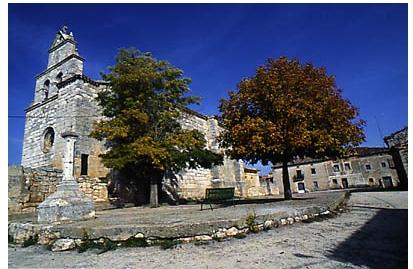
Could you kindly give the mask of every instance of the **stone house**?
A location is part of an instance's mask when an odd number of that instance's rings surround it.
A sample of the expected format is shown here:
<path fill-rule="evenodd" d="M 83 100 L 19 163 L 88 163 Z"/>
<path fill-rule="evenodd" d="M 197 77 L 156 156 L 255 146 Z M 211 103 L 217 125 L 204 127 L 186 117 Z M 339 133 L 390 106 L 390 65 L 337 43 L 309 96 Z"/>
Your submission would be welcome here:
<path fill-rule="evenodd" d="M 244 174 L 245 188 L 247 191 L 246 196 L 251 197 L 260 195 L 260 189 L 259 174 L 259 170 L 252 168 L 246 168 L 245 166 L 244 170 Z"/>
<path fill-rule="evenodd" d="M 340 159 L 318 159 L 304 158 L 293 160 L 288 166 L 291 188 L 292 192 L 297 193 L 309 192 L 323 190 L 347 188 L 360 187 L 381 187 L 385 188 L 399 186 L 399 180 L 391 154 L 387 148 L 369 148 L 361 147 L 355 149 L 355 153 L 349 157 Z M 272 173 L 281 193 L 283 193 L 282 170 L 282 164 L 273 165 Z"/>
<path fill-rule="evenodd" d="M 259 176 L 259 179 L 261 187 L 265 189 L 265 193 L 268 195 L 278 195 L 280 194 L 279 187 L 274 179 L 272 175 L 272 174 L 271 170 L 268 174 L 268 175 Z"/>
<path fill-rule="evenodd" d="M 268 177 L 269 176 L 264 177 L 259 175 L 259 170 L 252 168 L 246 168 L 245 166 L 244 171 L 245 188 L 246 192 L 245 196 L 250 197 L 256 197 L 270 195 L 279 195 L 278 187 L 273 184 L 272 178 Z"/>
<path fill-rule="evenodd" d="M 73 131 L 79 136 L 75 146 L 74 163 L 74 175 L 79 183 L 82 190 L 96 201 L 109 201 L 108 184 L 112 186 L 110 191 L 117 190 L 116 174 L 104 166 L 99 156 L 106 151 L 104 144 L 90 137 L 94 122 L 102 118 L 99 107 L 95 99 L 99 91 L 106 89 L 111 86 L 106 82 L 101 80 L 93 80 L 83 74 L 83 67 L 84 59 L 79 55 L 74 35 L 64 26 L 56 35 L 48 52 L 49 56 L 46 70 L 36 76 L 34 100 L 25 111 L 26 115 L 22 159 L 23 168 L 37 169 L 48 168 L 57 170 L 62 169 L 64 140 L 60 134 L 66 131 Z M 173 199 L 186 198 L 203 198 L 206 187 L 215 187 L 234 186 L 238 194 L 244 194 L 244 171 L 242 162 L 224 157 L 224 164 L 208 169 L 185 170 L 176 175 L 172 175 L 165 179 L 162 190 Z M 184 128 L 196 129 L 203 133 L 207 141 L 206 148 L 218 152 L 222 152 L 216 140 L 222 128 L 214 117 L 208 117 L 188 109 L 184 109 L 179 120 Z"/>
<path fill-rule="evenodd" d="M 392 154 L 398 174 L 400 181 L 402 187 L 407 189 L 408 185 L 408 127 L 406 127 L 389 135 L 384 138 L 385 143 L 390 149 L 390 153 Z"/>

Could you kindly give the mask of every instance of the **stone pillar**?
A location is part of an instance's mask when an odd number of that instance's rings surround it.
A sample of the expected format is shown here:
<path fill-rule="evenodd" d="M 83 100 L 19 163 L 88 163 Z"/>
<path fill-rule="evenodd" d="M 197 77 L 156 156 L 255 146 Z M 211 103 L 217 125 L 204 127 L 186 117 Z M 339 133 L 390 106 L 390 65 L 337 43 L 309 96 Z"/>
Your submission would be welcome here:
<path fill-rule="evenodd" d="M 62 137 L 65 138 L 66 142 L 64 160 L 64 162 L 62 184 L 73 183 L 77 183 L 73 175 L 74 173 L 74 148 L 77 136 L 77 135 L 73 133 L 66 132 L 62 134 Z"/>
<path fill-rule="evenodd" d="M 38 207 L 38 222 L 43 223 L 50 223 L 68 221 L 83 220 L 93 218 L 95 215 L 94 205 L 92 200 L 84 195 L 75 179 L 73 174 L 74 156 L 74 148 L 77 135 L 72 132 L 63 132 L 62 137 L 66 140 L 66 144 L 64 156 L 63 178 L 61 183 L 57 187 L 57 191 L 47 197 Z"/>

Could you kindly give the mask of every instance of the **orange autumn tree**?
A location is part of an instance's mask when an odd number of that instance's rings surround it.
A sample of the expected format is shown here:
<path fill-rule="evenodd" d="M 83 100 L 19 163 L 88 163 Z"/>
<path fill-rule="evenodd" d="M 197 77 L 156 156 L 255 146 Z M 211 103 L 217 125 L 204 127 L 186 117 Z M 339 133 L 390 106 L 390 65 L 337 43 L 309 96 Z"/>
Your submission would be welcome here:
<path fill-rule="evenodd" d="M 284 194 L 285 199 L 292 199 L 288 170 L 288 163 L 296 157 L 310 157 L 315 158 L 340 156 L 353 147 L 359 145 L 365 138 L 363 130 L 365 122 L 358 118 L 359 114 L 358 109 L 342 96 L 341 91 L 336 85 L 334 76 L 327 74 L 325 68 L 317 68 L 310 64 L 302 64 L 297 60 L 290 60 L 285 57 L 277 59 L 269 59 L 266 64 L 257 68 L 255 76 L 242 80 L 238 85 L 236 91 L 230 91 L 228 100 L 220 100 L 221 123 L 226 127 L 220 138 L 222 146 L 227 149 L 227 154 L 233 158 L 245 160 L 249 163 L 254 164 L 260 161 L 265 165 L 269 163 L 282 163 Z"/>

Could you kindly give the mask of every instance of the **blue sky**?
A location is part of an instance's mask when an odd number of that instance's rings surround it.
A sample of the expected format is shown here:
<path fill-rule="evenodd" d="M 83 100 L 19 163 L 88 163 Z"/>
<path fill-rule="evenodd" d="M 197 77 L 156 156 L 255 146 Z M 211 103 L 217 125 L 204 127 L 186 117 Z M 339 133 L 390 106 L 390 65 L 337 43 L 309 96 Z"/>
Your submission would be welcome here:
<path fill-rule="evenodd" d="M 336 75 L 337 85 L 343 89 L 343 95 L 361 110 L 361 117 L 367 121 L 365 146 L 384 146 L 378 127 L 378 123 L 384 136 L 407 125 L 408 110 L 407 91 L 407 4 L 203 4 L 9 4 L 9 63 L 8 114 L 22 116 L 34 97 L 34 76 L 44 70 L 47 64 L 47 51 L 57 31 L 63 24 L 67 24 L 77 40 L 80 55 L 85 58 L 85 74 L 95 79 L 100 79 L 99 73 L 114 63 L 114 56 L 119 48 L 132 46 L 144 51 L 151 51 L 156 58 L 167 60 L 184 71 L 186 76 L 192 78 L 192 94 L 202 97 L 202 104 L 193 109 L 208 115 L 218 114 L 217 107 L 220 99 L 226 97 L 228 90 L 233 89 L 241 79 L 253 75 L 257 66 L 264 64 L 267 58 L 285 56 L 326 68 L 328 73 Z M 20 164 L 24 127 L 24 118 L 8 118 L 8 164 Z"/>

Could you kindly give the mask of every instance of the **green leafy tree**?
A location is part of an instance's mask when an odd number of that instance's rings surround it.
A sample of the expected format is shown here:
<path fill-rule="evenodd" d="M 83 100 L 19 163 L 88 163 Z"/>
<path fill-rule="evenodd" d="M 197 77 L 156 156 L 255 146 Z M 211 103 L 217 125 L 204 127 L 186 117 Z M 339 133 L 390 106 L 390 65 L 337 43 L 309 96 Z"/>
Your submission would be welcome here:
<path fill-rule="evenodd" d="M 284 193 L 285 199 L 292 199 L 288 170 L 288 163 L 296 157 L 331 157 L 340 156 L 353 147 L 359 145 L 364 139 L 363 128 L 365 121 L 358 119 L 358 109 L 342 96 L 341 90 L 337 88 L 334 76 L 328 75 L 324 68 L 317 68 L 310 64 L 300 64 L 298 60 L 290 60 L 285 57 L 277 59 L 269 59 L 266 64 L 257 68 L 255 76 L 242 80 L 238 85 L 236 91 L 229 91 L 229 100 L 221 100 L 220 106 L 221 120 L 226 130 L 221 136 L 221 143 L 227 149 L 227 154 L 233 158 L 242 159 L 254 164 L 260 161 L 265 165 L 269 163 L 282 163 Z"/>
<path fill-rule="evenodd" d="M 170 63 L 153 58 L 150 53 L 143 53 L 133 49 L 121 49 L 116 57 L 116 64 L 109 68 L 109 73 L 102 75 L 104 80 L 110 82 L 110 87 L 98 94 L 97 100 L 106 119 L 96 122 L 91 136 L 99 140 L 104 140 L 108 146 L 108 151 L 102 156 L 105 166 L 121 171 L 133 171 L 133 173 L 150 181 L 150 204 L 154 207 L 158 206 L 158 186 L 167 171 L 178 172 L 183 169 L 188 168 L 195 169 L 200 167 L 209 168 L 216 164 L 222 164 L 222 156 L 206 149 L 206 141 L 204 137 L 199 131 L 183 129 L 180 124 L 178 119 L 189 104 L 198 103 L 198 98 L 186 95 L 190 91 L 189 87 L 190 79 L 183 77 L 183 71 L 173 67 Z"/>

